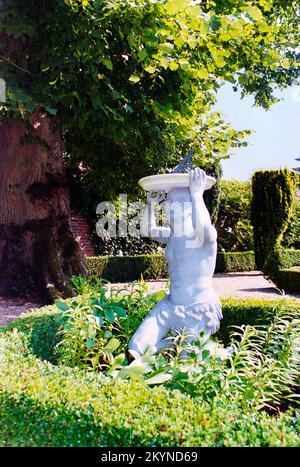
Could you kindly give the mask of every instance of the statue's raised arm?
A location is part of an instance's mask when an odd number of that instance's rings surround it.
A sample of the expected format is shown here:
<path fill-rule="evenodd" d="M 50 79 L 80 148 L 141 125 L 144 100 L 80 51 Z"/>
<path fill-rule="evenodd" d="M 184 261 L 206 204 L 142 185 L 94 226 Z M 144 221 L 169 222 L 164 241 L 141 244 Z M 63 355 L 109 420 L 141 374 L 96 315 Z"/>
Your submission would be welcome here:
<path fill-rule="evenodd" d="M 203 244 L 209 243 L 216 242 L 217 238 L 217 233 L 211 222 L 211 218 L 204 201 L 203 196 L 205 190 L 206 184 L 207 176 L 204 171 L 199 168 L 196 168 L 190 172 L 189 183 L 189 189 L 191 197 L 192 205 L 192 219 L 194 228 L 198 237 Z"/>

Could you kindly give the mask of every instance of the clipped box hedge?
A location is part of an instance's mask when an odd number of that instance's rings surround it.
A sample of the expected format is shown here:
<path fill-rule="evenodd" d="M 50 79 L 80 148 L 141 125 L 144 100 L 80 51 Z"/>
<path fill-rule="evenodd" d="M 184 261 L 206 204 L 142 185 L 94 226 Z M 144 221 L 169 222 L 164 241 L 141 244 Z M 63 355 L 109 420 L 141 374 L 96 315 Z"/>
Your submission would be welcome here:
<path fill-rule="evenodd" d="M 166 278 L 168 275 L 168 270 L 167 263 L 163 255 L 138 255 L 134 256 L 108 256 L 86 257 L 89 274 L 100 277 L 111 282 L 127 282 L 135 280 L 139 280 L 142 275 L 145 280 L 153 280 Z M 245 252 L 218 252 L 216 263 L 215 273 L 240 272 L 252 271 L 256 269 L 254 251 L 247 251 Z M 300 250 L 286 249 L 282 248 L 280 251 L 280 267 L 286 269 L 300 265 Z"/>
<path fill-rule="evenodd" d="M 167 263 L 163 255 L 139 255 L 135 256 L 110 256 L 86 257 L 87 261 L 89 274 L 101 277 L 111 282 L 124 282 L 141 279 L 141 274 L 145 280 L 153 280 L 167 277 L 168 273 Z M 216 268 L 215 272 L 235 272 L 255 270 L 255 261 L 253 251 L 247 252 L 225 253 L 220 252 L 217 256 Z"/>
<path fill-rule="evenodd" d="M 87 257 L 88 270 L 89 274 L 101 277 L 111 282 L 127 282 L 140 279 L 142 274 L 144 279 L 158 279 L 167 277 L 167 264 L 163 255 L 139 255 L 135 256 L 108 256 L 104 257 L 100 256 L 94 257 Z"/>
<path fill-rule="evenodd" d="M 235 272 L 252 271 L 256 269 L 254 251 L 246 251 L 244 252 L 232 252 L 228 253 L 224 252 L 218 252 L 217 257 L 215 272 L 216 273 L 231 272 Z"/>
<path fill-rule="evenodd" d="M 280 289 L 291 292 L 300 293 L 300 268 L 299 266 L 297 267 L 293 267 L 289 269 L 282 269 L 278 272 L 277 285 Z"/>
<path fill-rule="evenodd" d="M 290 249 L 280 248 L 278 249 L 278 253 L 279 267 L 282 269 L 287 269 L 292 268 L 296 266 L 300 266 L 300 250 L 294 249 Z"/>
<path fill-rule="evenodd" d="M 265 265 L 265 272 L 268 277 L 275 283 L 278 288 L 283 290 L 287 292 L 293 292 L 300 293 L 300 250 L 286 249 L 282 248 L 274 249 L 274 252 L 269 255 L 268 260 Z"/>
<path fill-rule="evenodd" d="M 182 446 L 298 446 L 300 442 L 300 418 L 290 413 L 273 416 L 265 412 L 249 413 L 229 400 L 221 397 L 214 403 L 209 403 L 176 390 L 160 386 L 150 388 L 142 381 L 111 380 L 100 374 L 53 364 L 52 350 L 54 345 L 57 328 L 56 316 L 59 311 L 53 305 L 23 315 L 4 329 L 0 336 L 1 365 L 0 382 L 0 446 Z M 271 301 L 225 299 L 223 303 L 224 319 L 222 323 L 221 334 L 231 325 L 262 323 L 271 319 L 276 308 L 283 307 L 298 311 L 298 302 L 284 299 Z"/>

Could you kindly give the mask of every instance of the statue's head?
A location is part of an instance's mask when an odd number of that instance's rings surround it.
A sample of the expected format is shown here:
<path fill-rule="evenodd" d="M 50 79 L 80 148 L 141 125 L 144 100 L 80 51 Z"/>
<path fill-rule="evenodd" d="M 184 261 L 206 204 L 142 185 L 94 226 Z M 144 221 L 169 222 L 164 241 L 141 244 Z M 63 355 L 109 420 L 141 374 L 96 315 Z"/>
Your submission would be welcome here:
<path fill-rule="evenodd" d="M 184 224 L 190 220 L 192 216 L 192 204 L 191 199 L 190 192 L 188 188 L 174 188 L 168 192 L 166 200 L 166 213 L 168 221 L 173 232 L 178 228 L 178 232 L 183 232 L 184 228 Z"/>

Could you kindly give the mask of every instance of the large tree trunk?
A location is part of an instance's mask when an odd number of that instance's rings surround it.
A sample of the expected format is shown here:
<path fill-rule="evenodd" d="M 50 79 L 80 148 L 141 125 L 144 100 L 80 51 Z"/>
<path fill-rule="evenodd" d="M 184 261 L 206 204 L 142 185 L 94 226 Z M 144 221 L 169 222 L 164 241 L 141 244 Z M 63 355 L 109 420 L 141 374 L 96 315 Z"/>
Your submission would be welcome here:
<path fill-rule="evenodd" d="M 10 121 L 0 127 L 0 294 L 4 296 L 25 295 L 35 295 L 50 298 L 57 293 L 68 297 L 73 293 L 68 281 L 71 275 L 85 274 L 84 257 L 70 229 L 69 194 L 63 164 L 63 153 L 61 136 L 55 129 L 53 120 L 39 109 L 32 118 L 32 124 L 36 130 L 36 134 L 45 144 L 37 142 L 26 142 L 26 127 L 22 122 Z"/>

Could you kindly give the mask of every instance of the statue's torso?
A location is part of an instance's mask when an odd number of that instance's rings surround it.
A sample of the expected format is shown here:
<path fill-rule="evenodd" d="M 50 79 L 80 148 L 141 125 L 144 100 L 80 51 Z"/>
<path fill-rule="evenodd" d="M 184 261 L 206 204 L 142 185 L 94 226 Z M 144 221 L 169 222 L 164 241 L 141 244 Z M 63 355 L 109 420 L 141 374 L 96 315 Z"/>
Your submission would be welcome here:
<path fill-rule="evenodd" d="M 171 236 L 168 241 L 165 252 L 165 255 L 168 262 L 168 267 L 170 278 L 170 298 L 173 303 L 177 305 L 187 305 L 209 301 L 214 301 L 218 299 L 212 285 L 212 277 L 214 272 L 217 252 L 217 243 L 213 242 L 202 245 L 197 239 L 183 237 L 179 238 Z"/>

